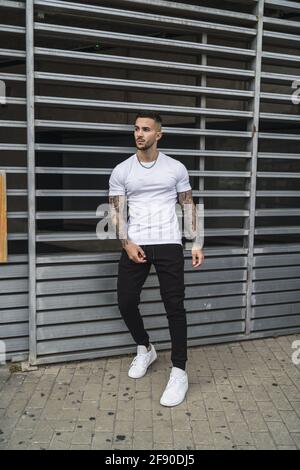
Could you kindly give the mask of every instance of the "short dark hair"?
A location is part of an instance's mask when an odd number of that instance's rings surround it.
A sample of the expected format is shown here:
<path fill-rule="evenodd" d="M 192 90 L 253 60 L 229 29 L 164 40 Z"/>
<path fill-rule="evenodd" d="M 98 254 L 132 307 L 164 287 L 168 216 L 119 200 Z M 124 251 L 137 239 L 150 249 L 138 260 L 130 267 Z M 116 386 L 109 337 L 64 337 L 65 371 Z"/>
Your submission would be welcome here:
<path fill-rule="evenodd" d="M 135 123 L 138 118 L 150 118 L 152 119 L 161 126 L 162 124 L 162 120 L 161 116 L 157 113 L 150 111 L 140 111 L 136 116 L 135 121 Z"/>

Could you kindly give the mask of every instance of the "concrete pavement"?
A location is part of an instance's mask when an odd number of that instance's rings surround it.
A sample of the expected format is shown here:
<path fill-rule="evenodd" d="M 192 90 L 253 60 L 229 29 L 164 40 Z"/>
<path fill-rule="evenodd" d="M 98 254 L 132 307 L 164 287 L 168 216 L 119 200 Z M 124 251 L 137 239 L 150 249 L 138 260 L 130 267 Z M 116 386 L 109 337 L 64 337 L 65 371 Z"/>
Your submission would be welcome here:
<path fill-rule="evenodd" d="M 167 408 L 160 405 L 159 400 L 168 380 L 171 366 L 169 351 L 158 352 L 158 359 L 149 369 L 145 377 L 138 380 L 132 380 L 126 375 L 133 355 L 39 367 L 37 371 L 11 373 L 9 364 L 0 368 L 0 449 L 160 449 L 164 450 L 229 449 L 300 449 L 300 366 L 292 363 L 292 342 L 300 339 L 300 334 L 274 338 L 189 348 L 188 357 L 189 390 L 185 401 L 177 407 Z"/>

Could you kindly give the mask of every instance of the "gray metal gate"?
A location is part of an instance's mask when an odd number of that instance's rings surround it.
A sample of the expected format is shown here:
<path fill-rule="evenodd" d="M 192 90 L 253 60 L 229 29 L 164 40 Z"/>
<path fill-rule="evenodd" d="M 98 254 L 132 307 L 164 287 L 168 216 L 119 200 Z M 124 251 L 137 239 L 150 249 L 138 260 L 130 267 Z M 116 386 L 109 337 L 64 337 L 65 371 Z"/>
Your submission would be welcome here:
<path fill-rule="evenodd" d="M 21 2 L 0 0 L 1 69 L 0 78 L 7 86 L 7 104 L 1 107 L 1 168 L 6 171 L 8 188 L 9 263 L 0 267 L 0 337 L 6 341 L 8 357 L 16 360 L 28 357 L 32 365 L 121 354 L 134 351 L 134 344 L 118 312 L 116 294 L 117 265 L 120 252 L 118 242 L 96 240 L 95 230 L 99 217 L 95 210 L 101 202 L 107 202 L 108 179 L 113 167 L 135 151 L 131 135 L 133 118 L 138 110 L 148 108 L 163 115 L 165 136 L 161 146 L 162 151 L 182 161 L 189 170 L 195 202 L 203 201 L 205 208 L 205 262 L 198 271 L 192 269 L 189 251 L 185 253 L 186 308 L 188 313 L 188 334 L 190 346 L 292 333 L 300 331 L 300 194 L 299 111 L 300 63 L 300 5 L 292 1 L 277 0 L 203 1 L 173 2 L 165 0 L 94 0 L 90 2 L 41 0 Z M 152 268 L 141 295 L 141 310 L 152 341 L 161 349 L 170 347 L 170 340 L 164 307 L 161 301 L 156 273 Z"/>

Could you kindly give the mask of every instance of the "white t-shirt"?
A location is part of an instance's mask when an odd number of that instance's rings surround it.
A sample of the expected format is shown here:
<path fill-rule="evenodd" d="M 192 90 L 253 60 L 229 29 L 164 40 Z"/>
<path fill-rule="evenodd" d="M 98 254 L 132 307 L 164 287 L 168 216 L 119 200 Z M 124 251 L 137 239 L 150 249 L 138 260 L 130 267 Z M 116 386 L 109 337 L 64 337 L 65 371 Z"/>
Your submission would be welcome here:
<path fill-rule="evenodd" d="M 139 245 L 175 243 L 182 244 L 182 234 L 180 229 L 176 212 L 177 193 L 187 191 L 191 189 L 188 172 L 185 165 L 159 151 L 158 159 L 152 168 L 144 168 L 139 162 L 136 153 L 113 168 L 109 181 L 109 196 L 126 195 L 128 206 L 128 213 L 129 217 L 127 223 L 128 239 Z M 151 167 L 154 162 L 141 162 L 145 166 Z"/>

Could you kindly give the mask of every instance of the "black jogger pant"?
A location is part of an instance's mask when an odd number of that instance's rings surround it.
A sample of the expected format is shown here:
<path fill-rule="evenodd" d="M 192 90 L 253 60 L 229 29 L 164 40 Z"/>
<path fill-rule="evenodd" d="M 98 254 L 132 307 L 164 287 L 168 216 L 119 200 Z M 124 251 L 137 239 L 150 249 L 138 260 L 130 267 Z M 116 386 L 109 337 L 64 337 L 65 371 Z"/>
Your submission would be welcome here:
<path fill-rule="evenodd" d="M 185 291 L 184 280 L 184 262 L 183 245 L 177 243 L 150 245 L 140 245 L 146 254 L 147 263 L 137 263 L 131 260 L 123 247 L 118 268 L 118 279 L 117 283 L 118 305 L 122 316 L 136 344 L 149 346 L 149 337 L 144 327 L 144 324 L 138 306 L 140 302 L 140 294 L 144 283 L 149 273 L 152 262 L 155 267 L 158 276 L 160 287 L 160 293 L 166 310 L 172 346 L 171 359 L 174 367 L 178 367 L 184 370 L 187 359 L 187 331 L 186 312 L 184 306 L 184 295 Z"/>

